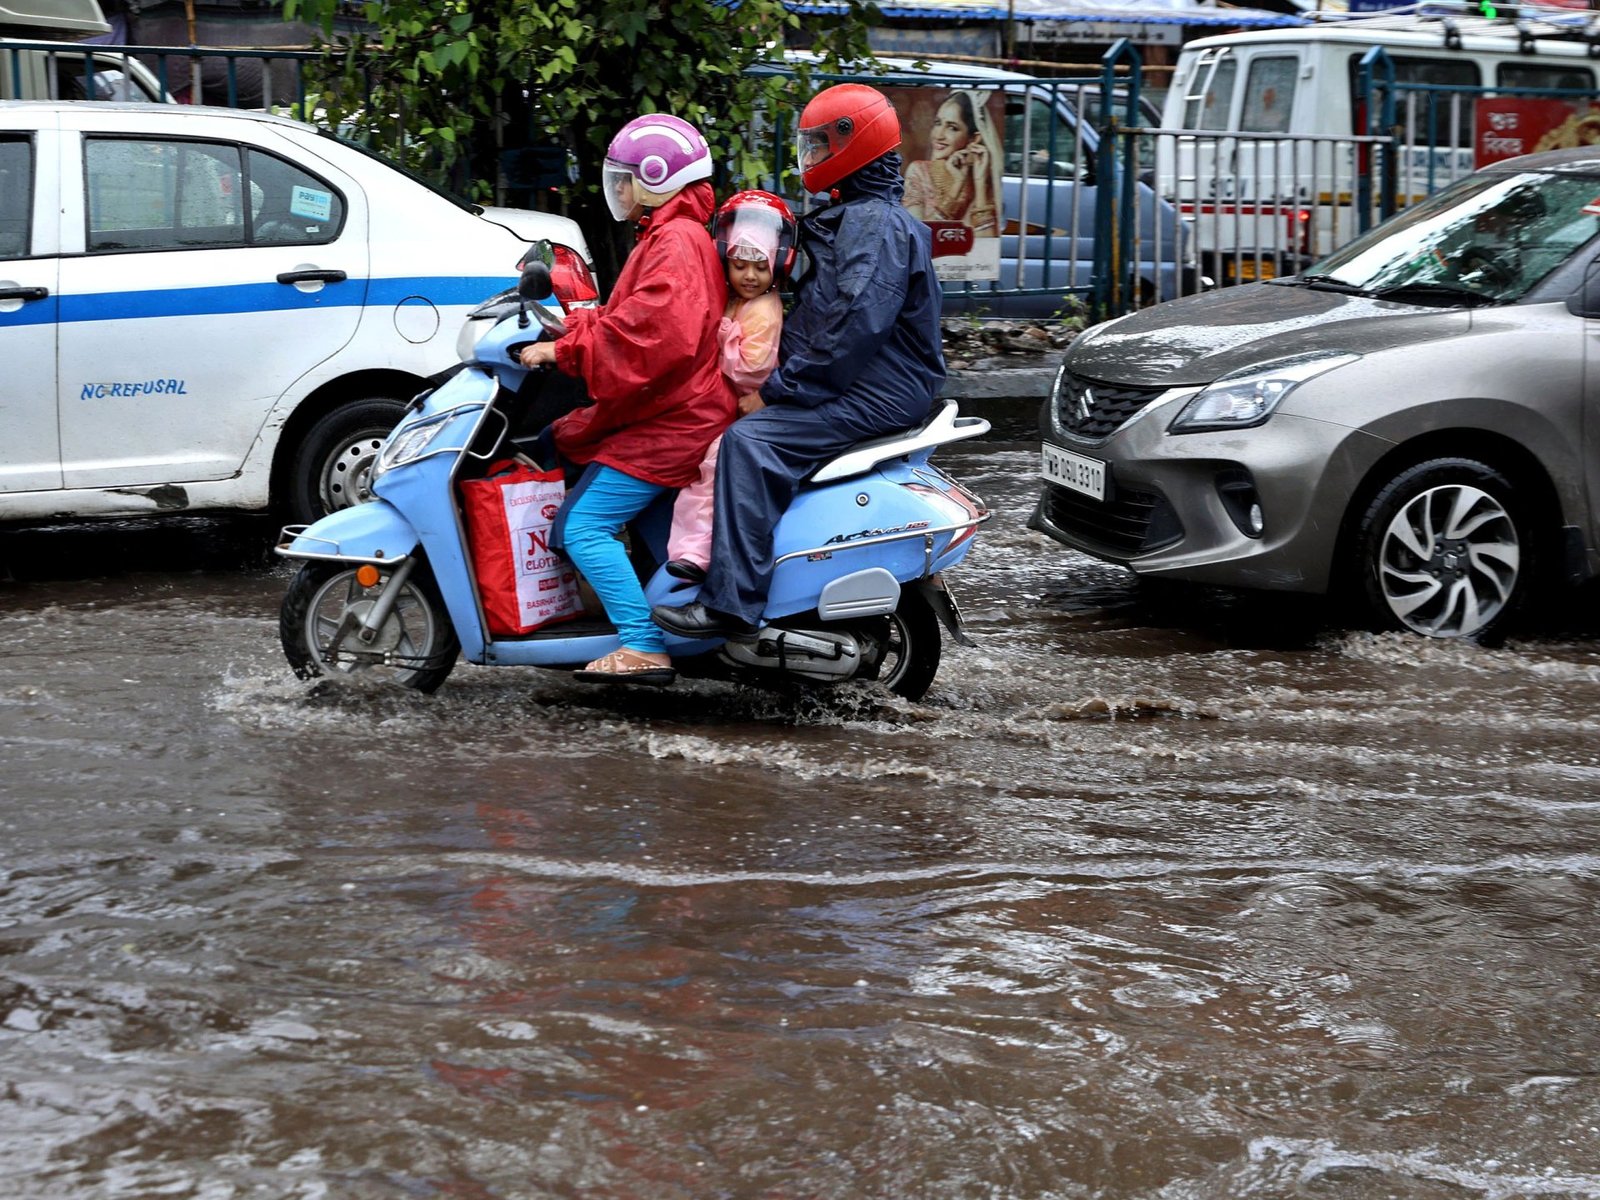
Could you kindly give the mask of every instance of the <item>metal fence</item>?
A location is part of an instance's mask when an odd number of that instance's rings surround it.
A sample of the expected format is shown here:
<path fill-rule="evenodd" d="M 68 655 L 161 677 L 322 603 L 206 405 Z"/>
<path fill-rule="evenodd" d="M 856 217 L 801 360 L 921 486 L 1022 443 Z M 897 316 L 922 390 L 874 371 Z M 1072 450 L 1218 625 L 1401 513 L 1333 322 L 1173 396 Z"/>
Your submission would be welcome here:
<path fill-rule="evenodd" d="M 818 85 L 846 79 L 891 90 L 906 117 L 906 157 L 913 162 L 937 160 L 926 125 L 960 94 L 985 107 L 989 120 L 994 222 L 985 228 L 972 219 L 977 197 L 969 197 L 965 211 L 925 212 L 940 248 L 962 251 L 939 257 L 951 302 L 978 315 L 1047 317 L 1077 303 L 1100 315 L 1112 315 L 1212 286 L 1257 280 L 1299 270 L 1393 213 L 1473 170 L 1474 105 L 1487 95 L 1582 99 L 1585 93 L 1551 88 L 1494 89 L 1399 81 L 1382 47 L 1366 53 L 1353 86 L 1365 128 L 1310 135 L 1165 127 L 1144 96 L 1144 69 L 1136 50 L 1124 40 L 1104 55 L 1098 76 L 1046 79 L 967 67 L 811 78 Z M 305 116 L 318 54 L 308 51 L 7 43 L 0 44 L 0 98 L 187 99 Z M 767 186 L 782 188 L 791 131 L 789 114 L 773 114 L 760 133 L 778 147 Z"/>

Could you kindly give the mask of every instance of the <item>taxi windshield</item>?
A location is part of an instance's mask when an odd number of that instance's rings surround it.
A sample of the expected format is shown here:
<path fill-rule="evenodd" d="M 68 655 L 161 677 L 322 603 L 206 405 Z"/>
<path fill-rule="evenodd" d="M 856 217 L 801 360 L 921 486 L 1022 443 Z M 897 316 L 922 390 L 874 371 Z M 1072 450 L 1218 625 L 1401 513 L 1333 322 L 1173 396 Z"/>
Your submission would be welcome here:
<path fill-rule="evenodd" d="M 1496 304 L 1516 301 L 1600 232 L 1600 178 L 1528 171 L 1475 175 L 1427 199 L 1284 283 L 1422 303 Z"/>

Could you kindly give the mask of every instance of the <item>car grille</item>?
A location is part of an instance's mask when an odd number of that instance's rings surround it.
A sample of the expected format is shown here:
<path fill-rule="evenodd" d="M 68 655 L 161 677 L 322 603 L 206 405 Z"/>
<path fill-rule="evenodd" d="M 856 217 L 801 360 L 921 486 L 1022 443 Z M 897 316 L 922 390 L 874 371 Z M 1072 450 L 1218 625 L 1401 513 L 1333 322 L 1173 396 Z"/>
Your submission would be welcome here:
<path fill-rule="evenodd" d="M 1171 504 L 1159 493 L 1118 487 L 1105 501 L 1099 501 L 1048 483 L 1043 486 L 1042 515 L 1048 523 L 1082 543 L 1118 556 L 1130 556 L 1153 551 L 1177 542 L 1184 533 Z"/>
<path fill-rule="evenodd" d="M 1163 388 L 1138 388 L 1112 385 L 1063 372 L 1060 379 L 1061 385 L 1054 398 L 1055 418 L 1060 429 L 1078 438 L 1089 441 L 1101 441 L 1112 434 L 1167 389 Z"/>

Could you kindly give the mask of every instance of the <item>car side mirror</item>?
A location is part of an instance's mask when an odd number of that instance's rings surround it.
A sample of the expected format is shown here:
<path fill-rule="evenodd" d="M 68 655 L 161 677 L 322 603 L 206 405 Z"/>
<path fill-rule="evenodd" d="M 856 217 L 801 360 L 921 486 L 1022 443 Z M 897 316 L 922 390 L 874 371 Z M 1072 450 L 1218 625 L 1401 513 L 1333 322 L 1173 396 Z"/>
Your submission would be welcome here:
<path fill-rule="evenodd" d="M 1600 318 L 1600 259 L 1589 265 L 1582 284 L 1578 290 L 1568 297 L 1566 304 L 1569 311 L 1575 315 L 1587 318 Z"/>

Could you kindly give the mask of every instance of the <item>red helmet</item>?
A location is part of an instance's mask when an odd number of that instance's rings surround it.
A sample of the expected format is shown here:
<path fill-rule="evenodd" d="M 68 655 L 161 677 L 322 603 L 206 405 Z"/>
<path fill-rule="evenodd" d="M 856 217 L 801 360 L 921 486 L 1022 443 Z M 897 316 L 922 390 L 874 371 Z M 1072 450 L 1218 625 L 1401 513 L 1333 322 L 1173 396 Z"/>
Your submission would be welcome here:
<path fill-rule="evenodd" d="M 773 271 L 775 284 L 786 278 L 793 266 L 796 254 L 796 224 L 791 210 L 781 197 L 759 190 L 746 190 L 733 195 L 717 211 L 712 224 L 712 233 L 720 258 L 748 257 L 754 252 L 765 258 Z"/>
<path fill-rule="evenodd" d="M 797 156 L 806 190 L 815 193 L 827 191 L 840 181 L 875 159 L 898 148 L 901 138 L 898 116 L 884 94 L 867 85 L 846 83 L 829 87 L 812 98 L 801 114 L 797 136 Z"/>

